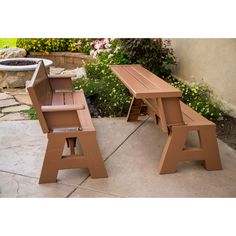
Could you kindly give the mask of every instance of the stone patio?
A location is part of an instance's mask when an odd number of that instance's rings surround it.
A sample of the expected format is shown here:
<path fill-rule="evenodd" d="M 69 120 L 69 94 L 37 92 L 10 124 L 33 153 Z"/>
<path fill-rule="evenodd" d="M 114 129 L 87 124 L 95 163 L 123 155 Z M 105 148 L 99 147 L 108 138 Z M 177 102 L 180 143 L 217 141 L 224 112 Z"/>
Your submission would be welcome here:
<path fill-rule="evenodd" d="M 174 174 L 164 175 L 157 174 L 157 167 L 160 160 L 160 155 L 167 138 L 149 117 L 141 117 L 140 121 L 127 123 L 124 118 L 107 118 L 93 119 L 97 132 L 97 136 L 102 155 L 109 175 L 107 179 L 92 179 L 89 175 L 86 169 L 63 170 L 59 172 L 57 183 L 39 185 L 38 180 L 40 173 L 47 141 L 46 135 L 43 134 L 39 125 L 38 121 L 25 120 L 21 121 L 6 121 L 0 122 L 0 196 L 3 197 L 236 197 L 236 151 L 218 139 L 223 167 L 223 171 L 207 171 L 202 167 L 198 161 L 194 162 L 185 162 L 178 165 L 178 172 Z"/>

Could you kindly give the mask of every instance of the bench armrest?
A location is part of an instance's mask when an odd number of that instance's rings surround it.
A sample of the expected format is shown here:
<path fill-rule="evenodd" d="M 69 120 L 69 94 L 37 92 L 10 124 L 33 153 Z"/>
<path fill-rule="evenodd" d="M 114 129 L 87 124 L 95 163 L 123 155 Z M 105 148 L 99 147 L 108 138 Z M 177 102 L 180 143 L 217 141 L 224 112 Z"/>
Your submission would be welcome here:
<path fill-rule="evenodd" d="M 83 105 L 43 105 L 45 106 L 41 106 L 42 113 L 43 112 L 51 112 L 66 111 L 81 110 L 85 109 L 85 106 Z"/>
<path fill-rule="evenodd" d="M 75 76 L 71 74 L 72 75 L 65 75 L 61 74 L 63 75 L 48 75 L 48 78 L 51 79 L 71 79 L 71 77 Z"/>

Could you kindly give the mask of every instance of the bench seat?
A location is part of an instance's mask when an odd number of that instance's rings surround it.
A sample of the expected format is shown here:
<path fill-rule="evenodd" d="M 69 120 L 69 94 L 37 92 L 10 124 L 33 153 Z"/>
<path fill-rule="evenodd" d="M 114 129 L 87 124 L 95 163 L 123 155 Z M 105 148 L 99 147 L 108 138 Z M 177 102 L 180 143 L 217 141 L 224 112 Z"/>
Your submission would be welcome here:
<path fill-rule="evenodd" d="M 75 109 L 77 105 L 78 108 L 77 110 L 77 114 L 79 118 L 81 126 L 81 130 L 92 131 L 96 130 L 95 129 L 90 115 L 89 109 L 87 105 L 85 97 L 82 91 L 75 91 L 71 92 L 54 92 L 52 95 L 52 106 L 67 106 L 67 109 L 70 109 L 70 105 L 72 110 L 74 105 Z"/>
<path fill-rule="evenodd" d="M 209 125 L 211 125 L 215 126 L 215 124 L 199 114 L 190 107 L 181 101 L 180 100 L 180 104 L 183 117 L 184 123 L 189 126 Z"/>

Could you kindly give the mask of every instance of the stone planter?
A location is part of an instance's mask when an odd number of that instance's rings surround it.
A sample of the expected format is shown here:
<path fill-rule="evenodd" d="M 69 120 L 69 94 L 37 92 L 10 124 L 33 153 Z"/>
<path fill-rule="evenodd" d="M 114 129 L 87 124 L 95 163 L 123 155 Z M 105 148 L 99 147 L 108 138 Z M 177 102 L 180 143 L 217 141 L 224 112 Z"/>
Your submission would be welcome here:
<path fill-rule="evenodd" d="M 25 84 L 27 80 L 31 80 L 32 76 L 37 65 L 38 64 L 22 66 L 17 66 L 1 65 L 0 63 L 0 88 L 21 88 L 25 87 Z M 20 60 L 29 60 L 37 62 L 40 60 L 43 60 L 45 64 L 46 68 L 47 68 L 54 63 L 53 62 L 49 60 L 44 59 L 26 58 L 17 58 Z M 11 58 L 13 59 L 6 59 L 0 60 L 0 62 L 2 61 L 6 61 L 17 60 L 16 58 Z"/>
<path fill-rule="evenodd" d="M 28 56 L 28 57 L 41 58 L 45 58 L 53 61 L 55 67 L 62 67 L 66 69 L 73 69 L 78 67 L 82 67 L 85 63 L 95 60 L 92 57 L 86 54 L 82 53 L 61 52 L 41 53 L 43 52 L 41 52 L 30 52 Z"/>

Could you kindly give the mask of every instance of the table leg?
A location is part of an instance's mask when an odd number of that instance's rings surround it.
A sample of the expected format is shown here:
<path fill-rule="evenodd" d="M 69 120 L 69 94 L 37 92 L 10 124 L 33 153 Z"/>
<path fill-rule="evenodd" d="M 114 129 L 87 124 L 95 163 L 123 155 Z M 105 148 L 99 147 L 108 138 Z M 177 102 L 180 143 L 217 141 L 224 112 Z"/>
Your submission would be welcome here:
<path fill-rule="evenodd" d="M 139 114 L 140 114 L 143 102 L 142 99 L 137 99 L 134 97 L 133 97 L 131 102 L 127 117 L 127 121 L 136 121 L 138 118 Z"/>

